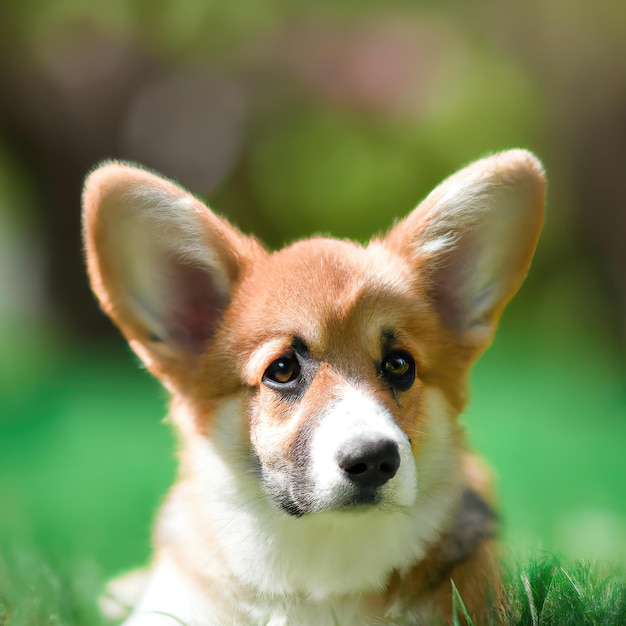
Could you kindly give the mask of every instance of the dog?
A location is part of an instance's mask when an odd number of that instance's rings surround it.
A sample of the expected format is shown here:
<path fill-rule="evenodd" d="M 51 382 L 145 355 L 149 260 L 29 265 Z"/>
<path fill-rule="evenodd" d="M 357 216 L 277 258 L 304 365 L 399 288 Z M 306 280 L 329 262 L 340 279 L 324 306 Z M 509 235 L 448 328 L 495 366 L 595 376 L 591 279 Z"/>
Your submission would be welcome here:
<path fill-rule="evenodd" d="M 118 162 L 104 163 L 87 177 L 83 197 L 84 244 L 90 282 L 101 306 L 123 333 L 133 350 L 171 394 L 171 418 L 179 439 L 179 477 L 162 506 L 154 534 L 155 556 L 141 580 L 127 626 L 272 625 L 450 624 L 465 617 L 452 611 L 454 587 L 475 624 L 498 619 L 501 602 L 494 505 L 489 469 L 468 447 L 458 417 L 465 407 L 470 366 L 492 340 L 500 315 L 527 273 L 543 221 L 545 178 L 541 164 L 531 153 L 517 148 L 477 160 L 441 183 L 412 213 L 366 245 L 316 236 L 270 253 L 176 184 L 137 166 Z"/>

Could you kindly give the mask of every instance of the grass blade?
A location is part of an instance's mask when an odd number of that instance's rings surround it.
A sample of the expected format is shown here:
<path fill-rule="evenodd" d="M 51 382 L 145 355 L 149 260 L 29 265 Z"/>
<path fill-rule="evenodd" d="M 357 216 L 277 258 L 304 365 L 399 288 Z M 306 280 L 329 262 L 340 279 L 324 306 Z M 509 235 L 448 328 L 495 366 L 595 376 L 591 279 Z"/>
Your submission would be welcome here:
<path fill-rule="evenodd" d="M 458 589 L 452 579 L 450 579 L 452 587 L 452 596 L 453 618 L 454 626 L 460 626 L 459 615 L 459 607 L 466 621 L 467 626 L 474 626 L 473 622 L 466 607 Z"/>

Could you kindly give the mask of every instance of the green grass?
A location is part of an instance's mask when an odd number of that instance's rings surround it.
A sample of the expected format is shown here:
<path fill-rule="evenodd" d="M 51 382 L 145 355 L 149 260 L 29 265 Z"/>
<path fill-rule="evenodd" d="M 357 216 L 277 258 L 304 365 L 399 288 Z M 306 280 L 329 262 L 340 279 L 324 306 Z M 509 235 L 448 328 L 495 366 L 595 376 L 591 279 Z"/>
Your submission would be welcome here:
<path fill-rule="evenodd" d="M 626 586 L 623 578 L 616 570 L 605 565 L 561 560 L 553 556 L 541 555 L 525 562 L 508 573 L 505 596 L 508 604 L 505 623 L 514 626 L 614 626 L 626 623 Z M 0 554 L 0 626 L 110 626 L 97 611 L 97 599 L 102 590 L 104 582 L 101 570 L 92 562 L 75 562 L 71 564 L 65 559 L 51 561 L 35 551 L 23 547 L 4 548 Z M 451 604 L 455 611 L 455 626 L 465 624 L 475 626 L 465 608 L 462 598 L 453 583 Z"/>
<path fill-rule="evenodd" d="M 97 599 L 102 587 L 102 573 L 93 561 L 87 562 L 70 562 L 64 559 L 51 561 L 32 549 L 5 546 L 0 553 L 0 626 L 105 626 L 105 622 L 98 611 Z"/>
<path fill-rule="evenodd" d="M 65 554 L 70 559 L 92 558 L 109 575 L 145 560 L 149 555 L 151 518 L 175 476 L 174 441 L 170 428 L 161 423 L 166 411 L 165 393 L 137 364 L 129 355 L 58 350 L 50 362 L 43 358 L 29 364 L 30 370 L 36 372 L 35 380 L 15 376 L 10 387 L 12 393 L 0 399 L 0 537 L 37 546 L 47 552 Z"/>
<path fill-rule="evenodd" d="M 506 596 L 509 605 L 506 623 L 522 626 L 614 626 L 626 623 L 626 588 L 623 576 L 605 564 L 575 561 L 567 562 L 550 555 L 544 555 L 530 560 L 510 574 Z"/>
<path fill-rule="evenodd" d="M 612 626 L 626 624 L 626 586 L 623 575 L 605 564 L 576 561 L 567 562 L 552 555 L 544 554 L 528 560 L 505 573 L 505 607 L 502 623 L 512 626 Z M 452 593 L 453 625 L 481 626 L 474 623 L 455 584 L 452 580 Z M 498 623 L 494 617 L 492 623 Z"/>
<path fill-rule="evenodd" d="M 462 622 L 463 617 L 468 626 L 473 626 L 473 621 L 471 618 L 459 591 L 454 582 L 454 580 L 451 580 L 452 592 L 452 606 L 454 626 L 461 626 Z"/>

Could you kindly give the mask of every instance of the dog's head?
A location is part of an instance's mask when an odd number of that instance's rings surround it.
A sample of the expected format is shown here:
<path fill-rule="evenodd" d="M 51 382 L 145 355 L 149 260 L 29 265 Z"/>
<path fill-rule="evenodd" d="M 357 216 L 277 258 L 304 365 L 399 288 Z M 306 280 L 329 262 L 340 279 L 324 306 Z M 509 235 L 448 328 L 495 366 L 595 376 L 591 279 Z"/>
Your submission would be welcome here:
<path fill-rule="evenodd" d="M 185 437 L 211 437 L 217 411 L 228 399 L 237 398 L 238 414 L 232 417 L 246 434 L 246 456 L 272 503 L 292 516 L 332 510 L 376 508 L 391 511 L 414 504 L 420 487 L 415 458 L 428 453 L 428 395 L 433 388 L 444 398 L 452 419 L 463 409 L 468 368 L 490 341 L 503 308 L 517 290 L 530 263 L 542 221 L 544 182 L 541 166 L 529 153 L 517 149 L 480 160 L 440 184 L 409 216 L 366 247 L 354 243 L 320 238 L 301 241 L 271 255 L 176 185 L 142 169 L 119 163 L 107 163 L 89 175 L 84 192 L 84 229 L 89 275 L 103 309 L 116 323 L 145 364 L 186 407 L 190 420 L 179 425 Z M 456 429 L 449 430 L 448 439 L 461 436 Z"/>

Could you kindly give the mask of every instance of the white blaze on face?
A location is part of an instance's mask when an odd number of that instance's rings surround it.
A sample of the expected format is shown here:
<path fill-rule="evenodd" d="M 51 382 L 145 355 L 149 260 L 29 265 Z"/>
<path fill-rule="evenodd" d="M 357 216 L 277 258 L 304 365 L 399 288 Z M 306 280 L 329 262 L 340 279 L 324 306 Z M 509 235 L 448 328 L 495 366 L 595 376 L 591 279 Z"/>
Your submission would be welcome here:
<path fill-rule="evenodd" d="M 417 491 L 417 479 L 415 462 L 411 445 L 407 436 L 397 424 L 387 409 L 366 393 L 353 387 L 345 385 L 341 390 L 336 401 L 332 403 L 320 420 L 311 441 L 309 473 L 313 488 L 313 499 L 318 509 L 329 507 L 342 503 L 342 499 L 353 488 L 350 479 L 338 464 L 338 456 L 363 442 L 389 441 L 397 445 L 400 457 L 400 464 L 394 476 L 379 488 L 380 502 L 383 508 L 397 506 L 411 506 L 415 500 Z"/>

